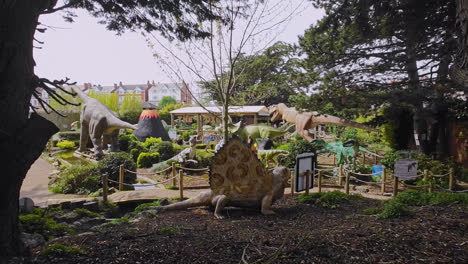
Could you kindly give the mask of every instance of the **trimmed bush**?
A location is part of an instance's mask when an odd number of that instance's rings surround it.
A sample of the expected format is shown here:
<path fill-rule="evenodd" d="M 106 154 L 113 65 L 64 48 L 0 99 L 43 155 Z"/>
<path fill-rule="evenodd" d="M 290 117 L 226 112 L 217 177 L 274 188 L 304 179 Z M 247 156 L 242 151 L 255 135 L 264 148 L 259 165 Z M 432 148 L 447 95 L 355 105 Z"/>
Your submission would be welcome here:
<path fill-rule="evenodd" d="M 293 168 L 295 165 L 296 160 L 295 159 L 297 155 L 308 152 L 316 152 L 315 148 L 311 143 L 304 140 L 298 140 L 290 142 L 286 150 L 290 152 L 290 155 L 287 156 L 285 160 L 285 166 L 289 168 Z"/>
<path fill-rule="evenodd" d="M 139 142 L 135 135 L 131 134 L 120 134 L 119 137 L 119 144 L 120 150 L 124 151 L 128 151 L 129 150 L 131 145 L 135 145 L 139 143 Z"/>
<path fill-rule="evenodd" d="M 79 142 L 80 138 L 80 131 L 67 131 L 65 132 L 59 132 L 58 135 L 61 140 L 75 141 L 78 140 Z"/>
<path fill-rule="evenodd" d="M 143 144 L 130 144 L 129 148 L 130 147 L 131 147 L 130 154 L 135 162 L 136 162 L 140 153 L 145 152 L 149 152 L 148 149 L 143 146 Z"/>
<path fill-rule="evenodd" d="M 379 214 L 376 216 L 381 219 L 385 219 L 396 218 L 408 215 L 410 214 L 410 210 L 408 206 L 396 200 L 392 199 L 385 202 L 384 205 L 383 211 Z"/>
<path fill-rule="evenodd" d="M 132 171 L 136 171 L 136 164 L 130 154 L 121 152 L 119 153 L 113 153 L 109 155 L 106 155 L 103 159 L 98 162 L 98 169 L 101 174 L 107 174 L 109 179 L 118 182 L 119 180 L 119 168 L 121 164 L 128 170 Z M 128 172 L 125 172 L 124 177 L 124 182 L 128 184 L 135 183 L 136 178 L 136 174 Z M 109 186 L 114 187 L 118 187 L 118 183 L 109 182 Z"/>
<path fill-rule="evenodd" d="M 167 141 L 163 141 L 159 143 L 150 147 L 149 152 L 158 152 L 160 156 L 160 160 L 164 161 L 165 160 L 172 158 L 175 154 L 174 148 L 172 143 Z"/>
<path fill-rule="evenodd" d="M 89 194 L 98 190 L 101 186 L 100 173 L 96 165 L 92 164 L 86 165 L 74 165 L 65 169 L 57 180 L 51 188 L 50 188 L 52 192 L 58 193 L 71 194 L 71 193 L 78 194 Z"/>
<path fill-rule="evenodd" d="M 331 191 L 333 192 L 317 193 L 313 193 L 308 195 L 302 194 L 297 198 L 300 202 L 313 204 L 317 204 L 325 208 L 329 208 L 333 209 L 338 208 L 340 203 L 343 201 L 347 201 L 353 199 L 360 199 L 363 197 L 360 195 L 354 195 L 356 194 L 349 195 L 344 193 L 340 191 Z"/>
<path fill-rule="evenodd" d="M 191 130 L 185 131 L 182 133 L 182 137 L 184 141 L 188 141 L 190 138 L 190 136 L 195 134 L 194 130 L 190 129 Z"/>
<path fill-rule="evenodd" d="M 154 164 L 159 162 L 160 160 L 160 155 L 158 152 L 152 153 L 141 152 L 139 156 L 137 162 L 137 167 L 140 168 L 148 168 L 152 166 Z"/>
<path fill-rule="evenodd" d="M 196 144 L 196 149 L 202 149 L 203 150 L 207 148 L 207 144 Z"/>
<path fill-rule="evenodd" d="M 71 141 L 66 140 L 59 142 L 55 145 L 61 149 L 71 149 L 75 148 L 75 143 Z"/>
<path fill-rule="evenodd" d="M 144 147 L 148 149 L 152 147 L 157 145 L 162 142 L 162 138 L 158 138 L 148 137 L 150 138 L 146 138 L 144 143 L 143 144 Z"/>

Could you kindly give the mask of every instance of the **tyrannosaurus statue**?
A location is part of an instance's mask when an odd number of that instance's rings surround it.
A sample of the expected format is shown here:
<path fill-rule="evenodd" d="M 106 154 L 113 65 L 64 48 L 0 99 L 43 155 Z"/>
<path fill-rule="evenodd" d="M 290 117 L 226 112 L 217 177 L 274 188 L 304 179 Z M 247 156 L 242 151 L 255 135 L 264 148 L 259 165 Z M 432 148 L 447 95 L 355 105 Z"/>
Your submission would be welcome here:
<path fill-rule="evenodd" d="M 295 124 L 297 133 L 303 138 L 310 142 L 314 139 L 309 135 L 309 129 L 315 128 L 317 126 L 323 124 L 331 124 L 336 125 L 356 128 L 368 130 L 373 131 L 379 131 L 375 129 L 359 123 L 343 119 L 332 115 L 320 114 L 316 112 L 300 112 L 292 107 L 287 107 L 285 104 L 281 103 L 279 104 L 270 106 L 269 111 L 270 115 L 273 115 L 270 122 L 274 122 L 281 119 L 289 123 Z"/>
<path fill-rule="evenodd" d="M 120 129 L 130 128 L 131 129 L 138 129 L 135 125 L 130 124 L 119 119 L 117 115 L 106 106 L 94 98 L 89 97 L 83 93 L 79 87 L 75 86 L 70 86 L 77 94 L 83 102 L 80 118 L 81 129 L 80 132 L 80 146 L 79 151 L 83 152 L 87 150 L 86 148 L 88 140 L 88 137 L 90 137 L 94 147 L 94 155 L 97 157 L 103 157 L 103 144 L 110 143 L 111 147 L 111 151 L 119 151 L 118 142 L 118 134 Z"/>
<path fill-rule="evenodd" d="M 254 153 L 239 139 L 231 139 L 228 143 L 223 146 L 219 152 L 213 157 L 209 175 L 210 187 L 211 190 L 204 192 L 193 198 L 165 206 L 161 207 L 161 210 L 174 210 L 200 206 L 215 206 L 215 217 L 219 219 L 224 218 L 221 214 L 222 209 L 226 206 L 232 206 L 252 208 L 260 208 L 263 214 L 275 214 L 271 209 L 272 203 L 283 196 L 285 187 L 289 178 L 289 172 L 287 168 L 283 167 L 277 167 L 271 171 L 266 169 L 260 161 L 256 158 Z"/>

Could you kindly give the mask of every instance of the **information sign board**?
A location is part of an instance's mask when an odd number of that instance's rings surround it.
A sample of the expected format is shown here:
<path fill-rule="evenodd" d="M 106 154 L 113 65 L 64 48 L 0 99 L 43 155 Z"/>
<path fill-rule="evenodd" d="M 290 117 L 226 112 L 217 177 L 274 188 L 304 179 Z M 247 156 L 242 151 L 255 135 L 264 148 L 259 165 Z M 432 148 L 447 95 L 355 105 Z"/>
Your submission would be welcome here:
<path fill-rule="evenodd" d="M 416 178 L 417 176 L 418 161 L 415 159 L 399 159 L 395 161 L 394 168 L 394 175 L 400 179 L 401 180 L 407 180 Z"/>
<path fill-rule="evenodd" d="M 294 182 L 295 192 L 300 192 L 309 189 L 313 188 L 313 177 L 316 164 L 316 157 L 315 153 L 304 153 L 297 156 L 296 155 L 295 175 Z M 307 189 L 306 182 L 306 177 L 310 178 L 309 179 L 309 185 Z"/>

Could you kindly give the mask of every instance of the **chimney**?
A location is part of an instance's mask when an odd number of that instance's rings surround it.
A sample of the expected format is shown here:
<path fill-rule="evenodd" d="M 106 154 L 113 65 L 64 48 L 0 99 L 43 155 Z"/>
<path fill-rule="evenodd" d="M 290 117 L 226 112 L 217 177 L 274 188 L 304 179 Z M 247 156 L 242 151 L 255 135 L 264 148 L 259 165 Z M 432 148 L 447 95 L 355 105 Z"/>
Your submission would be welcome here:
<path fill-rule="evenodd" d="M 121 87 L 123 87 L 123 85 L 121 81 L 119 83 L 120 88 Z"/>
<path fill-rule="evenodd" d="M 118 87 L 116 83 L 114 83 L 114 89 L 117 89 Z"/>
<path fill-rule="evenodd" d="M 155 81 L 153 79 L 152 84 L 154 87 L 155 85 Z"/>

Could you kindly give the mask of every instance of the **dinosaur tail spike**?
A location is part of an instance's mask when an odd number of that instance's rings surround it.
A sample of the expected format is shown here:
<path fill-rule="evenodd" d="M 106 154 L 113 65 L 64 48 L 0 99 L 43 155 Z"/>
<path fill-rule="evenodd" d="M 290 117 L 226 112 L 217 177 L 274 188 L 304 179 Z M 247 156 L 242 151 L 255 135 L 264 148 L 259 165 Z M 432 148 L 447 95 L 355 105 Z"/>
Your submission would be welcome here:
<path fill-rule="evenodd" d="M 317 116 L 313 116 L 313 122 L 319 124 L 332 124 L 342 126 L 350 127 L 367 130 L 372 131 L 378 132 L 380 131 L 376 129 L 359 123 L 347 120 L 335 116 L 327 115 L 315 115 Z"/>

